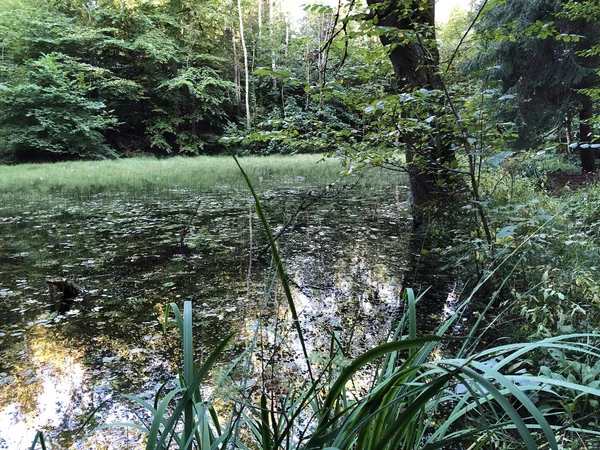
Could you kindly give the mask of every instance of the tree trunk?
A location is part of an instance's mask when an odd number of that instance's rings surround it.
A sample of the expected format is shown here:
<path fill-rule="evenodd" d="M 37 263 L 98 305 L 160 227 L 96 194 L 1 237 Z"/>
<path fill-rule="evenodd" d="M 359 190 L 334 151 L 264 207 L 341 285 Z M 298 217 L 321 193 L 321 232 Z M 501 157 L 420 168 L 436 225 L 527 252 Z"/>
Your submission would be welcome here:
<path fill-rule="evenodd" d="M 375 15 L 377 16 L 379 25 L 394 28 L 404 32 L 414 32 L 424 37 L 407 38 L 406 33 L 400 33 L 401 42 L 395 42 L 396 37 L 384 34 L 380 38 L 383 45 L 391 48 L 389 54 L 399 86 L 411 86 L 415 88 L 423 88 L 435 89 L 440 88 L 441 79 L 437 74 L 439 62 L 439 56 L 437 47 L 435 43 L 435 23 L 434 0 L 427 0 L 427 5 L 421 0 L 367 0 L 368 5 L 376 8 Z"/>
<path fill-rule="evenodd" d="M 593 117 L 593 104 L 592 99 L 588 96 L 581 96 L 581 109 L 579 115 L 580 124 L 579 131 L 579 148 L 582 167 L 582 171 L 585 173 L 593 173 L 596 171 L 596 167 L 594 149 L 590 146 L 593 136 L 593 130 L 590 121 Z M 583 148 L 582 144 L 586 144 L 587 148 Z"/>
<path fill-rule="evenodd" d="M 246 125 L 249 129 L 251 125 L 251 118 L 249 98 L 249 73 L 248 54 L 244 36 L 243 17 L 242 9 L 241 0 L 237 0 L 238 10 L 239 24 L 239 28 L 240 40 L 243 52 L 244 58 L 245 82 L 245 99 L 246 121 Z"/>
<path fill-rule="evenodd" d="M 271 69 L 274 74 L 276 67 L 276 58 L 274 38 L 274 33 L 273 33 L 275 25 L 274 18 L 274 0 L 269 0 L 269 27 L 270 45 L 272 46 L 271 55 Z M 277 80 L 275 76 L 273 76 L 273 89 L 277 91 Z"/>
<path fill-rule="evenodd" d="M 260 41 L 260 39 L 262 35 L 262 0 L 258 0 L 258 12 L 257 10 L 258 16 L 258 38 Z"/>
<path fill-rule="evenodd" d="M 393 67 L 397 84 L 399 89 L 408 89 L 425 88 L 431 90 L 443 90 L 443 82 L 438 73 L 439 67 L 439 56 L 435 38 L 435 23 L 434 0 L 428 0 L 425 5 L 422 0 L 367 0 L 368 5 L 372 7 L 373 14 L 377 21 L 378 25 L 397 29 L 399 33 L 381 35 L 380 39 L 383 45 L 390 49 L 388 54 Z M 412 206 L 418 208 L 426 204 L 441 200 L 453 190 L 448 182 L 450 173 L 442 168 L 455 160 L 449 137 L 445 139 L 441 134 L 439 139 L 433 139 L 427 149 L 421 148 L 419 154 L 415 153 L 415 148 L 409 137 L 405 138 L 407 166 L 410 182 Z"/>
<path fill-rule="evenodd" d="M 230 13 L 232 17 L 231 26 L 233 58 L 233 81 L 236 87 L 235 92 L 236 105 L 239 111 L 241 104 L 241 78 L 240 74 L 239 61 L 237 51 L 236 32 L 235 25 L 235 21 L 233 18 L 233 0 L 231 0 L 230 5 Z"/>
<path fill-rule="evenodd" d="M 233 54 L 234 64 L 233 71 L 234 71 L 233 75 L 234 83 L 236 87 L 235 92 L 236 103 L 239 110 L 241 103 L 241 78 L 240 73 L 239 62 L 237 52 L 236 36 L 235 32 L 235 28 L 232 28 L 232 38 Z"/>
<path fill-rule="evenodd" d="M 310 60 L 310 42 L 308 41 L 307 40 L 305 57 L 306 69 L 306 86 L 310 86 L 311 81 Z M 307 111 L 309 107 L 310 97 L 310 93 L 308 90 L 305 94 L 305 108 Z"/>
<path fill-rule="evenodd" d="M 571 145 L 573 141 L 572 122 L 573 117 L 571 108 L 567 105 L 567 112 L 565 120 L 566 147 L 566 153 L 570 153 L 572 148 Z"/>
<path fill-rule="evenodd" d="M 285 24 L 285 40 L 284 57 L 286 61 L 287 62 L 288 62 L 290 37 L 290 26 L 289 21 L 286 17 Z"/>

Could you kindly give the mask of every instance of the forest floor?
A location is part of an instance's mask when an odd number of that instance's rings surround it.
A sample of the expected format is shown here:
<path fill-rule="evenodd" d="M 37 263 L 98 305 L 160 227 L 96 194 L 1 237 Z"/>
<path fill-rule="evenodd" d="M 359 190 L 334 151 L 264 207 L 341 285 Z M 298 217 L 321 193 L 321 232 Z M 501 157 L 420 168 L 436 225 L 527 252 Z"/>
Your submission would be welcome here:
<path fill-rule="evenodd" d="M 598 181 L 598 175 L 587 173 L 571 173 L 563 171 L 548 173 L 548 184 L 551 188 L 553 190 L 561 192 L 566 190 L 577 189 L 596 184 Z"/>

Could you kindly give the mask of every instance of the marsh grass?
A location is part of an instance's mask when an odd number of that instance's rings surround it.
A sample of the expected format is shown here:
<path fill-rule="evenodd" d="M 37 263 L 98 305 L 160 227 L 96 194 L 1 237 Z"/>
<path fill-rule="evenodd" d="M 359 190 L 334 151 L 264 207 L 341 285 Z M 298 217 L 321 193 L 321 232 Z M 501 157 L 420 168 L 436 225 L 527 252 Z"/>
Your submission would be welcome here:
<path fill-rule="evenodd" d="M 230 156 L 200 156 L 195 158 L 176 157 L 167 159 L 137 158 L 114 160 L 68 162 L 48 164 L 26 164 L 15 166 L 0 166 L 0 194 L 19 195 L 39 195 L 52 194 L 85 196 L 101 193 L 159 194 L 174 190 L 186 189 L 200 191 L 211 191 L 230 188 L 235 189 L 245 189 L 245 182 L 239 175 L 239 170 Z M 289 156 L 247 157 L 240 158 L 254 186 L 285 183 L 288 179 L 290 184 L 297 184 L 300 180 L 310 184 L 327 184 L 338 178 L 343 168 L 338 159 L 306 154 Z M 369 178 L 368 183 L 384 183 L 395 175 L 383 172 Z"/>

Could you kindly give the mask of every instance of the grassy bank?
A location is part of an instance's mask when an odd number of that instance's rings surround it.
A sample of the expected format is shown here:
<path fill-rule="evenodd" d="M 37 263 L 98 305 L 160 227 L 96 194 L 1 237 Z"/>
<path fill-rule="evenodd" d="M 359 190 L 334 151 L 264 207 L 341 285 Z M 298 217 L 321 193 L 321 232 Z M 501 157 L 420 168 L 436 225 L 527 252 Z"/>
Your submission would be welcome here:
<path fill-rule="evenodd" d="M 0 166 L 0 193 L 59 194 L 87 195 L 102 192 L 157 192 L 175 189 L 189 189 L 210 190 L 228 188 L 244 188 L 245 184 L 232 158 L 228 156 L 202 156 L 191 158 L 177 157 L 159 160 L 152 158 L 136 158 L 116 160 L 67 162 L 50 164 L 27 164 L 15 166 Z M 297 182 L 296 177 L 301 177 L 309 183 L 329 182 L 336 179 L 342 169 L 339 160 L 332 158 L 324 159 L 322 155 L 296 155 L 290 156 L 246 157 L 241 159 L 252 181 L 258 185 L 262 183 L 280 183 L 288 178 L 292 182 Z M 398 175 L 387 173 L 382 177 L 378 175 L 371 180 L 378 182 L 387 182 L 392 177 L 397 179 Z"/>

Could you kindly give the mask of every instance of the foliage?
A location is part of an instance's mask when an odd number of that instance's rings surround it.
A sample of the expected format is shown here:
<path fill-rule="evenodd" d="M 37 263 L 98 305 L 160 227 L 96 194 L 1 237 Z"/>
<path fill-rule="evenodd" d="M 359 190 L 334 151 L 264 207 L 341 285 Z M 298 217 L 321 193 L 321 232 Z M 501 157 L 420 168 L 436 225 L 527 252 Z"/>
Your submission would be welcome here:
<path fill-rule="evenodd" d="M 493 335 L 506 328 L 506 334 L 527 337 L 545 337 L 563 333 L 597 331 L 600 318 L 598 258 L 598 243 L 593 234 L 596 229 L 596 214 L 594 205 L 597 189 L 592 187 L 580 192 L 570 192 L 567 187 L 561 197 L 552 192 L 558 188 L 552 183 L 553 173 L 542 168 L 548 158 L 554 159 L 553 167 L 568 168 L 573 166 L 563 163 L 559 166 L 553 153 L 532 158 L 529 154 L 508 153 L 501 162 L 483 168 L 481 186 L 482 197 L 495 237 L 493 245 L 488 247 L 474 231 L 453 229 L 452 246 L 443 251 L 452 266 L 460 263 L 465 278 L 474 272 L 487 273 L 491 270 L 497 273 L 489 282 L 485 293 L 493 292 L 496 299 L 493 307 L 500 316 L 493 321 Z"/>
<path fill-rule="evenodd" d="M 512 1 L 491 3 L 477 26 L 479 50 L 470 67 L 484 70 L 489 67 L 502 84 L 502 92 L 515 96 L 517 108 L 509 113 L 505 111 L 500 120 L 507 120 L 515 123 L 519 132 L 519 138 L 515 145 L 534 147 L 542 144 L 545 139 L 560 139 L 569 143 L 574 140 L 571 122 L 583 100 L 580 93 L 598 82 L 594 69 L 598 62 L 583 56 L 581 49 L 595 45 L 599 35 L 597 27 L 579 20 L 562 10 L 562 2 L 551 0 L 535 2 Z"/>
<path fill-rule="evenodd" d="M 596 4 L 592 2 L 577 2 L 569 0 L 564 6 L 560 16 L 574 20 L 582 21 L 591 24 L 596 24 L 600 16 L 600 7 Z M 595 40 L 590 40 L 587 35 L 585 48 L 581 49 L 577 52 L 578 56 L 596 61 L 600 53 L 600 43 Z M 596 100 L 600 99 L 600 93 L 596 85 L 592 87 L 584 88 L 581 92 L 586 95 L 588 95 Z"/>
<path fill-rule="evenodd" d="M 191 67 L 179 71 L 177 76 L 161 83 L 157 87 L 158 96 L 164 106 L 154 108 L 155 116 L 148 128 L 151 147 L 170 153 L 176 149 L 180 153 L 198 154 L 202 151 L 206 142 L 198 139 L 196 127 L 204 121 L 212 123 L 220 123 L 226 119 L 224 105 L 227 101 L 228 95 L 235 87 L 233 83 L 221 79 L 215 70 L 207 67 L 195 68 Z M 186 124 L 191 124 L 191 128 L 185 131 L 180 128 Z"/>
<path fill-rule="evenodd" d="M 578 439 L 594 439 L 594 429 L 577 426 L 578 418 L 587 411 L 574 407 L 576 401 L 587 407 L 600 395 L 597 370 L 565 357 L 565 352 L 592 361 L 598 361 L 591 335 L 563 336 L 530 344 L 515 344 L 489 349 L 466 358 L 431 359 L 431 355 L 440 340 L 438 336 L 401 337 L 399 329 L 395 339 L 359 356 L 344 367 L 336 368 L 332 361 L 341 349 L 335 347 L 318 381 L 299 386 L 292 382 L 287 395 L 272 404 L 263 392 L 257 405 L 241 402 L 226 421 L 222 422 L 208 400 L 201 401 L 198 381 L 202 380 L 224 342 L 193 376 L 194 404 L 187 384 L 171 391 L 160 400 L 158 391 L 154 406 L 135 396 L 126 397 L 140 404 L 152 414 L 153 419 L 149 427 L 132 424 L 107 424 L 96 429 L 115 426 L 131 427 L 148 434 L 147 448 L 163 448 L 163 443 L 173 440 L 181 448 L 188 448 L 192 441 L 200 448 L 247 448 L 237 436 L 237 427 L 246 427 L 259 448 L 307 449 L 312 448 L 439 448 L 459 442 L 468 442 L 500 448 L 512 448 L 511 430 L 516 430 L 523 441 L 527 448 L 536 449 L 543 441 L 551 448 L 559 448 L 554 434 L 562 429 L 556 424 L 568 416 L 573 423 L 562 432 L 562 439 L 579 446 Z M 182 315 L 176 305 L 172 304 L 184 344 L 184 374 L 193 370 L 189 363 L 191 339 L 191 307 L 187 301 Z M 368 394 L 361 398 L 348 385 L 349 381 L 377 360 L 381 361 Z M 531 373 L 523 359 L 540 351 L 547 352 L 560 363 L 552 368 L 543 365 L 539 374 Z M 561 376 L 565 365 L 580 371 L 581 379 Z M 304 421 L 312 415 L 315 432 L 306 434 Z M 181 435 L 172 427 L 181 418 L 186 424 Z M 413 315 L 416 300 L 409 289 L 408 301 Z M 181 396 L 173 411 L 165 408 L 177 395 Z M 414 336 L 414 317 L 401 322 L 410 326 Z M 566 408 L 564 397 L 574 401 Z M 588 377 L 596 381 L 586 384 Z M 233 365 L 241 364 L 242 356 Z M 446 323 L 439 332 L 449 328 Z"/>
<path fill-rule="evenodd" d="M 206 22 L 204 32 L 189 31 L 202 19 L 192 15 L 182 22 L 176 7 L 161 3 L 131 2 L 130 8 L 121 8 L 107 1 L 91 5 L 82 2 L 71 2 L 68 7 L 59 3 L 48 3 L 35 0 L 22 0 L 3 4 L 0 10 L 0 30 L 3 44 L 2 79 L 12 87 L 9 100 L 19 103 L 23 114 L 30 114 L 34 104 L 47 101 L 38 90 L 30 90 L 31 84 L 42 82 L 32 61 L 45 62 L 50 55 L 59 55 L 63 64 L 80 65 L 67 70 L 69 76 L 78 70 L 86 74 L 85 85 L 70 94 L 78 99 L 65 100 L 65 108 L 76 116 L 81 108 L 83 112 L 103 103 L 112 120 L 84 124 L 94 135 L 94 145 L 78 143 L 78 131 L 65 133 L 65 114 L 59 110 L 46 108 L 43 119 L 50 128 L 56 127 L 56 135 L 64 137 L 60 144 L 45 140 L 30 142 L 37 148 L 43 148 L 48 141 L 51 145 L 46 151 L 90 158 L 122 154 L 129 151 L 154 149 L 156 153 L 199 153 L 207 142 L 214 145 L 214 138 L 231 114 L 230 98 L 234 84 L 224 80 L 221 70 L 224 59 L 210 55 L 218 42 L 205 39 L 204 33 L 210 33 L 225 19 L 213 13 L 216 3 L 210 2 L 202 9 L 213 22 Z M 16 151 L 14 143 L 29 139 L 25 129 L 10 128 L 8 123 L 0 133 L 10 137 L 4 150 L 10 155 Z M 66 85 L 67 81 L 54 80 L 55 84 Z M 73 122 L 83 122 L 75 117 Z"/>
<path fill-rule="evenodd" d="M 101 131 L 116 126 L 116 119 L 106 110 L 106 106 L 103 102 L 90 99 L 89 95 L 99 77 L 98 70 L 60 53 L 51 53 L 27 64 L 22 70 L 13 74 L 16 80 L 0 84 L 0 127 L 4 128 L 3 132 L 7 150 L 20 159 L 29 159 L 53 153 L 73 155 L 81 157 L 94 157 L 115 155 L 105 143 Z"/>

